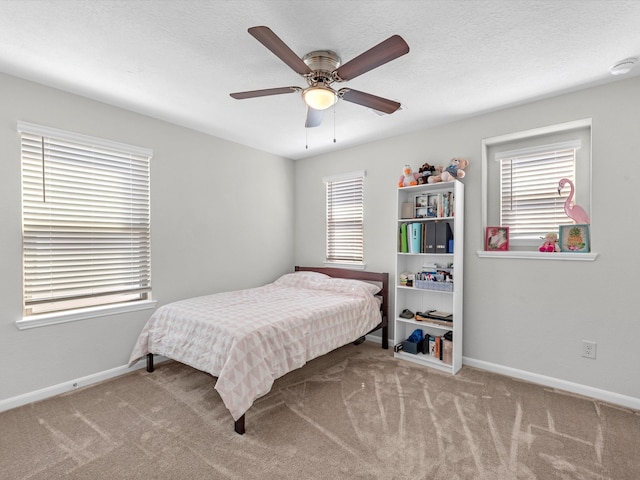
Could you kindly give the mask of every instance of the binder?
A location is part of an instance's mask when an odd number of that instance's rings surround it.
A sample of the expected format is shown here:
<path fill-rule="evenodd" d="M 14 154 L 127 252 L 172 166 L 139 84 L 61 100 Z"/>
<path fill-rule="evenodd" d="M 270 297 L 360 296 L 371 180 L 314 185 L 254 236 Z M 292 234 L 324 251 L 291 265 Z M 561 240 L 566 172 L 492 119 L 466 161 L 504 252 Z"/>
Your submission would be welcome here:
<path fill-rule="evenodd" d="M 400 252 L 403 253 L 407 253 L 408 251 L 407 230 L 407 224 L 403 223 L 400 227 Z"/>
<path fill-rule="evenodd" d="M 420 223 L 412 223 L 411 226 L 411 236 L 410 253 L 421 253 L 421 237 L 422 229 Z"/>
<path fill-rule="evenodd" d="M 436 224 L 432 223 L 434 222 L 430 222 L 426 227 L 426 236 L 425 249 L 424 253 L 436 253 Z"/>
<path fill-rule="evenodd" d="M 435 253 L 449 253 L 449 242 L 453 237 L 452 229 L 448 222 L 437 222 L 435 228 Z"/>

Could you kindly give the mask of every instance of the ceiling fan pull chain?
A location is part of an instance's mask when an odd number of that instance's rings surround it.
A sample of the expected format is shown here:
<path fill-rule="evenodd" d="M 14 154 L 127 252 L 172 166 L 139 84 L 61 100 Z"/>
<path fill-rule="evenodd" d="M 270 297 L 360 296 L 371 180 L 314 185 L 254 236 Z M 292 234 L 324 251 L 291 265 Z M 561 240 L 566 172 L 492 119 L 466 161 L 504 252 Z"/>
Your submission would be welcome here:
<path fill-rule="evenodd" d="M 333 142 L 335 145 L 336 141 L 336 107 L 334 104 L 333 111 L 333 121 L 334 119 L 333 126 L 334 133 L 333 138 Z"/>
<path fill-rule="evenodd" d="M 305 149 L 308 150 L 308 130 L 309 129 L 305 128 Z"/>

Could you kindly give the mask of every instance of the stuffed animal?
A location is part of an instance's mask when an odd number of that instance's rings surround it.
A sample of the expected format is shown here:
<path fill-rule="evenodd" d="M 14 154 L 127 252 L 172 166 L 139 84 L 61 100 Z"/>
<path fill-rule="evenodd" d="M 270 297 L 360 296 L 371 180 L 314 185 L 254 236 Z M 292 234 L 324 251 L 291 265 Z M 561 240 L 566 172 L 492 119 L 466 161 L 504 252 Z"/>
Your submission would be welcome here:
<path fill-rule="evenodd" d="M 456 179 L 461 179 L 466 175 L 465 170 L 469 164 L 468 160 L 461 158 L 453 158 L 450 162 L 449 166 L 444 169 L 440 175 L 433 175 L 428 178 L 428 183 L 447 182 Z"/>
<path fill-rule="evenodd" d="M 442 166 L 435 167 L 425 162 L 419 169 L 418 174 L 419 172 L 418 184 L 424 184 L 428 183 L 428 178 L 433 175 L 437 175 L 441 174 L 443 170 Z"/>
<path fill-rule="evenodd" d="M 544 238 L 544 242 L 539 248 L 539 252 L 559 252 L 560 250 L 558 242 L 558 235 L 552 232 L 547 234 Z"/>
<path fill-rule="evenodd" d="M 405 165 L 403 170 L 403 174 L 400 178 L 398 182 L 398 186 L 401 187 L 409 186 L 418 185 L 418 180 L 419 174 L 413 172 L 411 167 L 409 165 Z"/>

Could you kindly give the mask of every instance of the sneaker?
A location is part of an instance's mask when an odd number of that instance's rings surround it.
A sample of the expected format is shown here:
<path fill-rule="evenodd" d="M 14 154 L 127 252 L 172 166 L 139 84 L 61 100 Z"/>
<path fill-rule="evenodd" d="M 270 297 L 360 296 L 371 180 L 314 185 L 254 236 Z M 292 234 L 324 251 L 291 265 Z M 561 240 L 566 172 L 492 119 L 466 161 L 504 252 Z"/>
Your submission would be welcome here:
<path fill-rule="evenodd" d="M 414 318 L 414 313 L 407 309 L 404 309 L 402 313 L 399 315 L 402 319 L 403 318 L 409 319 Z"/>

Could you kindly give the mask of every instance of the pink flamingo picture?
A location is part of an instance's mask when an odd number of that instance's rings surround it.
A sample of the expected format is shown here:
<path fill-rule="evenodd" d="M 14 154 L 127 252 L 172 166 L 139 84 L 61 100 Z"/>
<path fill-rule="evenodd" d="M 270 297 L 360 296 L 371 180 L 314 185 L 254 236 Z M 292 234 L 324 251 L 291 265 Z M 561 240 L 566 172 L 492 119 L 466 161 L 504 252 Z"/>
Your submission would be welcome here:
<path fill-rule="evenodd" d="M 558 188 L 558 195 L 567 183 L 570 187 L 570 192 L 568 197 L 565 202 L 564 206 L 564 210 L 567 216 L 574 220 L 578 224 L 590 224 L 590 220 L 589 216 L 583 208 L 579 205 L 571 205 L 574 195 L 574 185 L 572 181 L 566 178 L 564 178 L 559 181 Z"/>

